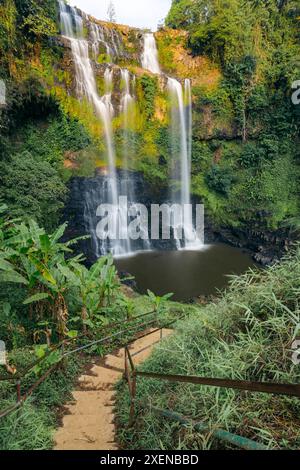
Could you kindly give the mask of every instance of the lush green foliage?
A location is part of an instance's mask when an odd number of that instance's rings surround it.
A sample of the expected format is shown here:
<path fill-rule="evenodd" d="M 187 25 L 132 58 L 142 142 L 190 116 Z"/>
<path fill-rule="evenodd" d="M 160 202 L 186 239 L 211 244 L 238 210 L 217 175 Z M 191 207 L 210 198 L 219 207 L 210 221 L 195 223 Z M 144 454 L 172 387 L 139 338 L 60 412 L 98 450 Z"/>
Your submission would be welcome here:
<path fill-rule="evenodd" d="M 152 77 L 148 75 L 143 75 L 140 80 L 140 84 L 142 91 L 143 95 L 144 107 L 144 116 L 146 120 L 153 118 L 154 113 L 155 109 L 155 98 L 157 94 L 157 79 L 156 77 Z"/>
<path fill-rule="evenodd" d="M 86 332 L 86 327 L 101 326 L 106 320 L 119 285 L 116 279 L 116 271 L 111 259 L 101 258 L 88 270 L 81 264 L 82 256 L 72 256 L 71 246 L 75 244 L 75 239 L 66 243 L 61 242 L 67 225 L 62 225 L 53 234 L 49 235 L 32 220 L 27 223 L 19 223 L 3 217 L 0 224 L 0 284 L 11 283 L 23 286 L 25 293 L 25 299 L 23 299 L 24 313 L 34 319 L 39 327 L 44 326 L 44 331 L 51 331 L 50 341 L 69 335 L 68 321 L 72 327 L 77 324 L 80 329 L 82 321 Z M 7 320 L 7 327 L 14 319 L 8 297 L 2 306 L 4 315 Z M 70 320 L 69 315 L 70 302 L 74 314 Z"/>
<path fill-rule="evenodd" d="M 250 271 L 242 276 L 232 278 L 229 290 L 215 303 L 211 303 L 204 307 L 195 307 L 195 314 L 179 324 L 175 333 L 156 348 L 151 358 L 142 366 L 143 370 L 164 373 L 259 381 L 293 383 L 299 383 L 299 366 L 293 365 L 291 345 L 299 333 L 300 323 L 299 300 L 300 252 L 298 248 L 280 263 L 264 271 Z M 195 433 L 190 429 L 182 429 L 176 424 L 154 415 L 151 411 L 151 404 L 161 409 L 169 409 L 206 424 L 213 428 L 221 428 L 253 439 L 275 449 L 281 448 L 298 449 L 300 440 L 300 429 L 297 417 L 299 413 L 299 402 L 297 398 L 285 397 L 184 384 L 173 384 L 161 381 L 138 378 L 137 391 L 137 406 L 141 403 L 149 405 L 139 410 L 135 431 L 126 429 L 129 405 L 127 387 L 121 384 L 118 399 L 119 419 L 119 437 L 123 446 L 136 449 L 207 449 L 224 448 L 225 444 L 212 438 L 210 434 Z"/>
<path fill-rule="evenodd" d="M 71 398 L 71 392 L 75 382 L 82 369 L 83 361 L 73 357 L 64 363 L 64 369 L 59 369 L 49 376 L 36 390 L 28 401 L 24 403 L 21 409 L 14 412 L 7 417 L 0 420 L 0 450 L 44 450 L 51 449 L 54 443 L 53 438 L 57 418 L 56 414 L 57 408 L 61 406 Z M 35 359 L 33 351 L 28 348 L 14 350 L 9 356 L 9 361 L 16 366 L 17 369 L 21 369 L 32 364 Z M 3 410 L 14 403 L 15 387 L 13 384 L 6 382 L 1 382 L 0 389 L 0 409 Z M 23 387 L 29 388 L 37 381 L 37 374 L 33 371 L 23 382 Z"/>
<path fill-rule="evenodd" d="M 21 124 L 19 118 L 11 130 L 12 135 L 7 134 L 2 143 L 3 147 L 0 159 L 0 196 L 8 205 L 13 215 L 34 217 L 40 223 L 50 230 L 54 229 L 58 224 L 67 194 L 67 188 L 66 183 L 70 173 L 64 169 L 64 160 L 66 155 L 70 157 L 80 155 L 80 151 L 87 148 L 90 144 L 91 140 L 84 128 L 75 120 L 67 118 L 61 113 L 54 109 L 46 119 L 25 119 L 25 124 Z M 29 104 L 31 112 L 35 109 Z"/>
<path fill-rule="evenodd" d="M 57 222 L 57 215 L 63 207 L 66 193 L 66 187 L 59 177 L 55 169 L 48 162 L 36 161 L 29 152 L 24 151 L 11 157 L 7 162 L 0 162 L 0 171 L 1 197 L 9 204 L 10 208 L 11 214 L 17 216 L 32 216 L 49 227 L 55 226 Z"/>
<path fill-rule="evenodd" d="M 293 80 L 298 78 L 300 71 L 297 59 L 299 47 L 299 3 L 295 1 L 262 1 L 214 0 L 210 2 L 203 0 L 174 0 L 166 22 L 169 27 L 186 29 L 189 34 L 189 45 L 194 55 L 205 55 L 220 65 L 224 77 L 216 90 L 195 89 L 193 171 L 194 177 L 193 188 L 206 202 L 208 211 L 219 224 L 247 227 L 252 226 L 253 230 L 262 231 L 269 229 L 273 230 L 285 224 L 287 220 L 299 215 L 299 152 L 299 112 L 291 101 L 291 87 Z M 228 139 L 236 142 L 235 148 L 230 157 Z M 208 132 L 211 140 L 205 145 Z M 203 178 L 198 172 L 205 173 Z"/>

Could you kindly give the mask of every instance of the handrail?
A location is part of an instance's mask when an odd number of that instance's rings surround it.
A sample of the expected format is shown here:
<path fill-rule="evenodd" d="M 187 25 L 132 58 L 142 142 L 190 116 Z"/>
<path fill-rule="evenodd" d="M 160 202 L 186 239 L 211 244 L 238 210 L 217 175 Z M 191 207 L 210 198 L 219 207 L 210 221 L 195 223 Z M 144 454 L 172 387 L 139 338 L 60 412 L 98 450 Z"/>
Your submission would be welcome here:
<path fill-rule="evenodd" d="M 185 375 L 163 374 L 151 372 L 145 372 L 137 370 L 128 347 L 125 347 L 125 374 L 129 388 L 130 399 L 129 428 L 134 424 L 136 396 L 137 381 L 137 377 L 142 377 L 146 379 L 154 379 L 178 383 L 185 383 L 210 386 L 214 387 L 247 391 L 258 393 L 264 393 L 291 396 L 300 398 L 300 384 L 285 384 L 236 380 L 212 378 Z M 184 425 L 191 425 L 200 432 L 209 431 L 217 438 L 242 448 L 249 450 L 267 450 L 267 447 L 254 441 L 221 429 L 211 429 L 203 423 L 196 422 L 174 412 L 153 407 L 150 404 L 150 409 L 167 418 L 172 419 Z M 131 373 L 128 369 L 128 361 L 131 368 Z M 141 406 L 145 409 L 145 404 Z"/>
<path fill-rule="evenodd" d="M 190 426 L 194 428 L 198 432 L 210 432 L 212 436 L 230 444 L 246 450 L 251 450 L 256 451 L 261 450 L 268 450 L 268 448 L 262 444 L 258 443 L 251 439 L 235 434 L 223 429 L 215 429 L 211 428 L 207 425 L 201 422 L 194 421 L 193 419 L 187 418 L 182 415 L 169 410 L 165 410 L 150 406 L 150 410 L 158 415 L 177 422 L 184 426 Z"/>
<path fill-rule="evenodd" d="M 136 375 L 146 378 L 152 378 L 172 382 L 185 383 L 210 386 L 214 387 L 231 389 L 272 394 L 300 397 L 300 385 L 296 384 L 284 384 L 261 382 L 257 382 L 241 380 L 236 380 L 212 378 L 193 376 L 173 375 L 148 372 L 136 371 Z"/>
<path fill-rule="evenodd" d="M 16 375 L 8 379 L 11 380 L 16 380 L 17 384 L 17 403 L 0 412 L 0 419 L 8 415 L 20 407 L 40 384 L 57 368 L 64 358 L 89 348 L 97 344 L 101 344 L 106 343 L 115 338 L 134 329 L 138 326 L 142 328 L 150 327 L 159 320 L 156 318 L 140 325 L 133 325 L 131 328 L 117 332 L 104 338 L 91 342 L 86 345 L 80 347 L 70 351 L 64 352 L 54 365 L 43 374 L 31 387 L 23 396 L 21 396 L 20 385 L 20 379 L 24 377 L 34 366 L 40 363 L 48 357 L 48 355 L 57 350 L 64 345 L 72 340 L 76 340 L 78 338 L 71 339 L 67 339 L 48 352 L 47 356 L 35 361 L 34 365 L 32 364 L 24 376 Z M 131 341 L 127 341 L 125 345 L 124 344 L 119 347 L 122 347 L 129 345 L 137 340 L 145 337 L 163 328 L 166 328 L 172 324 L 173 324 L 184 317 L 182 316 L 173 320 L 166 325 L 156 330 L 148 332 L 138 337 Z M 141 318 L 157 312 L 153 311 L 138 316 L 133 319 Z M 130 323 L 129 322 L 118 322 L 119 324 Z"/>
<path fill-rule="evenodd" d="M 24 378 L 30 370 L 31 370 L 35 367 L 46 360 L 52 353 L 58 350 L 63 346 L 68 344 L 73 341 L 76 341 L 83 338 L 87 336 L 85 333 L 75 338 L 68 338 L 55 345 L 48 350 L 43 357 L 36 360 L 34 362 L 27 366 L 19 372 L 11 376 L 0 376 L 0 381 L 10 381 L 22 378 Z M 154 309 L 153 311 L 142 314 L 135 317 L 130 318 L 124 321 L 117 322 L 103 326 L 95 331 L 104 331 L 108 329 L 114 328 L 117 326 L 131 323 L 136 320 L 157 313 Z"/>

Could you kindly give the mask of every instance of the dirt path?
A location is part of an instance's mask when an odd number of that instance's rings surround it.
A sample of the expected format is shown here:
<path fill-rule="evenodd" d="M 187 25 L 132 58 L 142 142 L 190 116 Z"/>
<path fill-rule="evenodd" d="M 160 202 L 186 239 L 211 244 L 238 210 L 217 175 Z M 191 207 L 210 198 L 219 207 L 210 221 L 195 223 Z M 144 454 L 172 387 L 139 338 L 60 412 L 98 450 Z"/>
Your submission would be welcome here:
<path fill-rule="evenodd" d="M 78 390 L 73 392 L 74 401 L 66 406 L 66 413 L 63 419 L 62 427 L 57 430 L 55 437 L 55 450 L 118 450 L 115 441 L 114 408 L 115 387 L 116 383 L 122 376 L 124 369 L 124 348 L 115 354 L 106 356 L 100 366 L 96 364 L 91 368 L 90 373 L 80 377 L 79 382 Z M 160 331 L 138 340 L 131 346 L 130 350 L 134 353 L 142 350 L 141 353 L 134 357 L 134 362 L 138 364 L 144 361 L 151 353 L 153 343 L 157 342 L 160 337 Z M 170 334 L 171 330 L 164 330 L 163 336 Z"/>

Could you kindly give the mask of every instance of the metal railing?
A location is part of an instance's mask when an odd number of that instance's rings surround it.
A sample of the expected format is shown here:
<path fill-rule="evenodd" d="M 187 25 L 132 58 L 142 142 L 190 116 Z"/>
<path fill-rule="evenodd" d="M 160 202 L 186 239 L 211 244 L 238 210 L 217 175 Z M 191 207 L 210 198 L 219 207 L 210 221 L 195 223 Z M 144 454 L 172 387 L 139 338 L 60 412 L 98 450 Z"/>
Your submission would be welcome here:
<path fill-rule="evenodd" d="M 182 426 L 192 426 L 197 432 L 210 432 L 214 437 L 246 450 L 267 450 L 267 447 L 250 439 L 234 434 L 222 429 L 211 429 L 206 424 L 198 422 L 169 410 L 164 410 L 140 403 L 136 402 L 137 388 L 137 378 L 141 377 L 147 380 L 152 379 L 177 383 L 184 383 L 244 391 L 289 396 L 300 398 L 300 384 L 293 384 L 260 382 L 241 380 L 236 380 L 202 377 L 185 375 L 163 374 L 159 373 L 139 371 L 134 364 L 133 357 L 140 352 L 133 354 L 132 355 L 128 346 L 125 346 L 125 376 L 128 386 L 130 398 L 129 427 L 132 427 L 135 421 L 137 403 L 143 408 L 149 408 L 155 413 L 166 418 L 179 422 Z"/>
<path fill-rule="evenodd" d="M 67 339 L 52 347 L 43 357 L 38 359 L 20 371 L 18 371 L 13 375 L 0 377 L 0 381 L 11 381 L 15 382 L 16 392 L 16 403 L 4 410 L 0 411 L 0 419 L 5 417 L 22 406 L 24 403 L 38 387 L 43 382 L 59 367 L 64 359 L 70 356 L 86 350 L 98 345 L 104 344 L 105 345 L 123 336 L 127 335 L 131 332 L 134 334 L 137 329 L 144 331 L 156 325 L 159 321 L 157 311 L 151 311 L 123 321 L 113 323 L 105 326 L 97 331 L 105 332 L 110 329 L 120 326 L 124 328 L 121 330 L 70 350 L 65 349 L 74 343 L 74 342 L 86 337 L 86 334 L 72 339 Z M 21 389 L 22 380 L 37 366 L 41 366 L 49 357 L 53 352 L 60 351 L 61 355 L 53 365 L 40 377 L 33 384 L 26 392 L 22 394 Z M 135 334 L 133 339 L 122 343 L 118 346 L 122 348 L 152 333 L 152 331 L 136 336 Z M 141 323 L 131 324 L 146 317 L 149 317 L 155 314 L 155 318 L 149 321 Z M 159 327 L 155 332 L 170 325 L 183 318 L 182 316 L 169 322 L 167 326 Z M 124 325 L 130 325 L 125 330 Z"/>

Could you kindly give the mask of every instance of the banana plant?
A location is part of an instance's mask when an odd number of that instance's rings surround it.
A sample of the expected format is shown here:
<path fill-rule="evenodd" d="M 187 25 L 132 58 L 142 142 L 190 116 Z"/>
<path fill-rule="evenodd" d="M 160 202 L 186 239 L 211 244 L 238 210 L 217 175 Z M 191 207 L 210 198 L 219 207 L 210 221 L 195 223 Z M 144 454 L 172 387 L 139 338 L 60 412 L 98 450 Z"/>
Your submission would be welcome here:
<path fill-rule="evenodd" d="M 171 293 L 167 294 L 163 296 L 158 296 L 149 290 L 147 290 L 148 297 L 152 305 L 154 310 L 157 314 L 161 314 L 165 312 L 167 301 L 175 294 Z"/>
<path fill-rule="evenodd" d="M 25 300 L 24 305 L 29 305 L 32 313 L 34 307 L 38 318 L 42 317 L 45 309 L 50 310 L 56 323 L 59 336 L 63 337 L 67 331 L 66 325 L 68 316 L 68 307 L 64 295 L 70 286 L 69 278 L 62 272 L 61 265 L 66 267 L 73 262 L 83 261 L 80 255 L 74 258 L 66 259 L 66 253 L 70 256 L 72 252 L 71 245 L 76 243 L 79 239 L 64 243 L 60 242 L 66 228 L 66 224 L 59 227 L 52 235 L 48 235 L 35 221 L 30 220 L 26 223 L 13 224 L 13 228 L 8 235 L 1 222 L 0 269 L 0 282 L 10 282 L 23 284 L 31 295 Z"/>
<path fill-rule="evenodd" d="M 81 318 L 84 332 L 86 332 L 87 326 L 94 327 L 93 318 L 100 313 L 106 299 L 109 305 L 112 293 L 119 285 L 116 280 L 116 271 L 111 257 L 102 257 L 88 270 L 84 265 L 74 261 L 71 261 L 70 265 L 72 269 L 69 267 L 65 267 L 61 268 L 68 279 L 78 289 L 81 306 Z"/>

